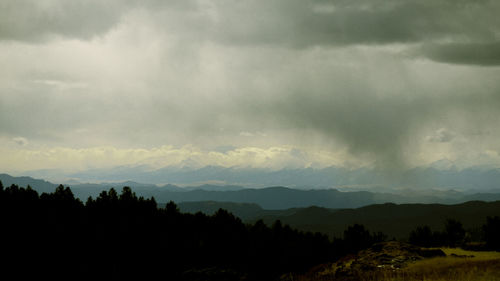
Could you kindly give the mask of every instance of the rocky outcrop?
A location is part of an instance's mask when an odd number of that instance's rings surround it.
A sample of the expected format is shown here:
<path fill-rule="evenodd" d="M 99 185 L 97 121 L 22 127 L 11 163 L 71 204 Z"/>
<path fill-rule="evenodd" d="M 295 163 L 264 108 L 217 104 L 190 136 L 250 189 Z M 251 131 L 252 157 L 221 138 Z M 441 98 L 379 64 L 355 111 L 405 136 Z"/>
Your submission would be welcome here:
<path fill-rule="evenodd" d="M 437 257 L 446 255 L 441 249 L 426 249 L 405 243 L 393 241 L 375 244 L 368 249 L 359 252 L 358 254 L 345 257 L 336 262 L 329 265 L 314 274 L 319 277 L 330 276 L 334 276 L 340 280 L 356 280 L 356 276 L 370 272 L 387 271 L 395 271 L 404 267 L 413 262 L 426 258 Z"/>

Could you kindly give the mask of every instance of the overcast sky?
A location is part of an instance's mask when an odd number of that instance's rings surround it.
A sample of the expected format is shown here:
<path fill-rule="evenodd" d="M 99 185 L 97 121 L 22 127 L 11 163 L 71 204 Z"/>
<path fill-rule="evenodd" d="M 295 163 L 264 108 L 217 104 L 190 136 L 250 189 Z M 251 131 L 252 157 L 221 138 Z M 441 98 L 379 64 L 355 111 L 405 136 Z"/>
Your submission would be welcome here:
<path fill-rule="evenodd" d="M 0 8 L 0 172 L 19 172 L 40 169 L 63 169 L 74 170 L 110 167 L 118 165 L 195 166 L 213 165 L 269 168 L 342 166 L 351 167 L 369 166 L 389 170 L 425 165 L 444 159 L 463 167 L 478 165 L 500 165 L 500 0 L 333 0 L 261 0 L 169 0 L 1 0 Z"/>

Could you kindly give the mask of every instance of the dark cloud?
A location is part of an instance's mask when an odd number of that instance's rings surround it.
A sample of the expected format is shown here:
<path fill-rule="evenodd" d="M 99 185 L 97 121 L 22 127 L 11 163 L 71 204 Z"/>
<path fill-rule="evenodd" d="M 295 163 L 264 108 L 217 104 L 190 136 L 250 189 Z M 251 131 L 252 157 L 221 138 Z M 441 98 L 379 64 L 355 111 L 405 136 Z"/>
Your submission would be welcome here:
<path fill-rule="evenodd" d="M 61 36 L 75 38 L 89 38 L 107 31 L 115 25 L 120 16 L 122 9 L 115 1 L 83 1 L 79 0 L 73 1 L 43 1 L 21 0 L 8 0 L 0 2 L 0 39 L 7 40 L 30 41 L 39 41 L 46 40 L 52 36 Z"/>
<path fill-rule="evenodd" d="M 6 0 L 0 4 L 0 38 L 25 41 L 45 39 L 51 35 L 81 38 L 89 38 L 106 32 L 119 23 L 125 13 L 137 10 L 147 10 L 151 15 L 151 19 L 164 26 L 166 31 L 179 30 L 203 40 L 212 40 L 231 45 L 256 45 L 260 44 L 281 45 L 300 48 L 319 45 L 380 44 L 403 43 L 411 43 L 445 39 L 448 40 L 489 41 L 494 39 L 500 30 L 500 20 L 498 16 L 500 5 L 499 1 L 479 0 L 475 1 L 429 0 L 360 0 L 356 1 L 338 0 L 320 0 L 232 1 L 155 1 L 120 0 L 102 1 L 61 1 Z"/>
<path fill-rule="evenodd" d="M 276 44 L 294 47 L 304 47 L 320 45 L 379 44 L 411 43 L 444 39 L 491 40 L 500 31 L 500 21 L 497 16 L 500 9 L 500 4 L 495 1 L 452 1 L 448 0 L 400 1 L 384 1 L 380 0 L 370 1 L 307 1 L 293 0 L 291 1 L 274 1 L 260 2 L 256 1 L 234 2 L 218 2 L 217 10 L 221 12 L 216 21 L 212 22 L 213 37 L 229 44 Z"/>
<path fill-rule="evenodd" d="M 420 48 L 418 52 L 430 59 L 439 62 L 455 64 L 475 65 L 482 66 L 500 66 L 500 42 L 489 42 L 487 43 L 458 43 L 436 44 L 425 45 L 424 47 Z"/>
<path fill-rule="evenodd" d="M 336 67 L 326 70 L 318 63 L 313 71 L 308 64 L 304 64 L 304 70 L 295 75 L 287 73 L 280 76 L 290 76 L 288 80 L 271 77 L 276 85 L 276 94 L 266 98 L 250 96 L 234 106 L 240 112 L 234 116 L 245 115 L 247 120 L 253 120 L 255 129 L 265 127 L 269 130 L 294 130 L 293 141 L 313 143 L 317 137 L 331 141 L 332 145 L 342 144 L 346 146 L 351 154 L 361 158 L 366 157 L 376 161 L 378 167 L 392 171 L 407 168 L 419 149 L 419 141 L 424 140 L 429 130 L 436 133 L 429 140 L 435 142 L 451 142 L 457 133 L 469 135 L 471 128 L 493 128 L 500 117 L 497 110 L 500 100 L 498 93 L 500 83 L 494 76 L 499 74 L 492 69 L 469 69 L 455 72 L 448 67 L 426 64 L 427 68 L 416 73 L 395 63 L 381 58 L 381 62 L 361 60 L 359 67 L 365 71 L 358 72 L 356 67 L 345 66 L 343 71 L 335 71 Z M 490 141 L 483 140 L 484 145 Z"/>
<path fill-rule="evenodd" d="M 188 0 L 184 1 L 176 0 L 170 1 L 148 0 L 143 1 L 135 0 L 111 0 L 107 1 L 91 0 L 74 0 L 70 1 L 60 0 L 41 1 L 35 0 L 5 0 L 0 2 L 0 40 L 10 40 L 32 42 L 43 42 L 55 37 L 60 37 L 88 39 L 104 34 L 120 23 L 122 16 L 126 13 L 133 10 L 148 9 L 152 10 L 165 9 L 184 10 L 193 6 L 193 1 Z"/>
<path fill-rule="evenodd" d="M 375 159 L 380 166 L 389 169 L 403 168 L 417 148 L 412 144 L 420 139 L 426 146 L 457 143 L 450 131 L 466 139 L 474 129 L 485 131 L 496 130 L 500 103 L 498 68 L 458 67 L 451 64 L 499 65 L 499 1 L 432 0 L 410 1 L 389 0 L 329 1 L 310 0 L 240 1 L 143 1 L 23 0 L 0 2 L 0 39 L 21 42 L 0 42 L 0 134 L 12 139 L 19 136 L 28 138 L 30 145 L 46 141 L 52 144 L 73 146 L 103 143 L 128 146 L 181 145 L 188 143 L 215 148 L 222 153 L 237 147 L 252 146 L 293 145 L 311 142 L 333 143 L 332 150 L 347 147 L 352 155 Z M 408 50 L 413 50 L 412 55 L 450 64 L 439 64 L 400 56 Z M 106 34 L 101 40 L 65 40 L 69 38 L 87 39 Z M 492 134 L 485 143 L 494 143 L 496 134 Z M 293 150 L 292 155 L 300 157 L 300 152 Z M 56 35 L 60 40 L 50 41 Z"/>
<path fill-rule="evenodd" d="M 402 96 L 380 97 L 373 96 L 366 92 L 347 92 L 341 95 L 332 93 L 313 97 L 306 95 L 297 95 L 272 105 L 273 110 L 269 109 L 269 114 L 280 117 L 279 123 L 295 127 L 298 131 L 311 130 L 325 138 L 338 141 L 347 146 L 351 154 L 361 157 L 376 159 L 378 167 L 392 170 L 406 167 L 407 159 L 404 150 L 408 147 L 409 139 L 414 136 L 414 131 L 418 122 L 425 122 L 435 110 L 429 100 L 412 100 Z"/>

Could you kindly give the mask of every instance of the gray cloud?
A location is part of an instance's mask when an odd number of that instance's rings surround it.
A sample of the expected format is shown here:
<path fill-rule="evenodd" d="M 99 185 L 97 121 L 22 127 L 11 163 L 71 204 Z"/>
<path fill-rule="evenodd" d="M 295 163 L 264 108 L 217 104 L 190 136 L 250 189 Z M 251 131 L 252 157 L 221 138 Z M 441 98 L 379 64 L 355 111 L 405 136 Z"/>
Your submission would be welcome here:
<path fill-rule="evenodd" d="M 142 1 L 136 0 L 111 0 L 107 1 L 91 0 L 74 0 L 70 1 L 60 0 L 41 1 L 35 0 L 6 0 L 0 2 L 0 40 L 10 40 L 32 42 L 44 42 L 56 37 L 78 38 L 87 40 L 106 33 L 119 24 L 123 15 L 131 11 L 145 9 L 153 10 L 162 9 L 184 10 L 192 8 L 194 1 L 188 0 L 184 1 L 176 0 L 169 1 L 149 0 Z"/>
<path fill-rule="evenodd" d="M 500 2 L 491 0 L 466 1 L 436 0 L 407 0 L 403 1 L 369 0 L 348 1 L 344 0 L 321 0 L 231 1 L 161 1 L 113 0 L 104 2 L 100 1 L 58 1 L 7 0 L 0 3 L 0 38 L 25 41 L 42 40 L 52 35 L 87 39 L 107 32 L 112 28 L 119 24 L 125 14 L 139 10 L 145 10 L 168 31 L 177 30 L 192 35 L 200 40 L 216 41 L 231 45 L 281 45 L 291 47 L 304 47 L 325 45 L 414 43 L 437 40 L 479 41 L 489 42 L 497 37 L 500 30 L 500 20 L 497 15 L 500 10 Z"/>
<path fill-rule="evenodd" d="M 319 45 L 379 44 L 408 43 L 444 39 L 465 38 L 473 40 L 494 38 L 500 29 L 500 22 L 496 16 L 500 8 L 499 4 L 495 1 L 451 1 L 447 0 L 427 1 L 296 1 L 270 1 L 258 4 L 225 5 L 221 3 L 222 16 L 215 24 L 216 36 L 227 42 L 245 44 L 281 44 L 299 47 Z M 318 5 L 331 5 L 331 12 L 319 13 L 322 7 L 315 9 Z"/>
<path fill-rule="evenodd" d="M 404 61 L 388 52 L 371 48 L 361 49 L 300 49 L 286 50 L 279 48 L 236 48 L 218 45 L 210 47 L 202 46 L 189 51 L 196 55 L 178 57 L 176 53 L 159 53 L 165 61 L 165 65 L 159 68 L 148 66 L 149 61 L 138 61 L 130 75 L 119 72 L 118 79 L 104 79 L 106 87 L 100 89 L 101 80 L 89 80 L 90 88 L 60 88 L 66 84 L 71 85 L 79 83 L 63 80 L 56 83 L 53 78 L 46 83 L 37 76 L 34 84 L 20 81 L 21 89 L 0 97 L 4 107 L 0 114 L 1 131 L 11 136 L 24 135 L 30 139 L 49 140 L 55 142 L 75 142 L 80 145 L 105 143 L 130 145 L 193 144 L 208 147 L 287 144 L 314 145 L 317 140 L 334 150 L 336 145 L 346 146 L 352 155 L 372 159 L 385 169 L 406 168 L 416 149 L 412 147 L 424 129 L 435 131 L 443 127 L 468 135 L 471 128 L 495 129 L 500 101 L 496 91 L 500 87 L 495 68 L 451 70 L 447 67 L 431 64 L 419 70 L 414 61 Z M 134 81 L 134 74 L 148 79 Z M 191 65 L 184 69 L 176 65 Z M 266 137 L 256 132 L 266 132 Z"/>
<path fill-rule="evenodd" d="M 355 157 L 367 157 L 386 169 L 404 168 L 417 153 L 420 145 L 436 145 L 440 142 L 450 142 L 452 137 L 440 128 L 474 139 L 475 130 L 494 132 L 479 141 L 488 149 L 496 143 L 500 84 L 497 68 L 459 67 L 452 64 L 498 65 L 498 1 L 304 1 L 300 0 L 252 1 L 55 1 L 1 1 L 0 10 L 0 137 L 24 136 L 30 140 L 29 144 L 46 143 L 79 147 L 108 144 L 125 147 L 148 147 L 170 144 L 177 146 L 190 143 L 225 153 L 233 147 L 287 145 L 327 147 L 332 150 L 345 148 Z M 431 59 L 423 61 L 402 56 L 410 48 L 414 55 Z M 74 38 L 88 39 L 103 36 L 98 40 L 65 40 Z M 425 136 L 433 136 L 431 142 L 425 142 Z M 444 65 L 432 61 L 452 63 Z"/>
<path fill-rule="evenodd" d="M 338 94 L 328 92 L 315 96 L 304 94 L 297 94 L 270 104 L 268 108 L 264 110 L 269 121 L 279 119 L 275 121 L 282 126 L 290 126 L 299 131 L 312 131 L 313 135 L 309 134 L 301 137 L 302 141 L 306 141 L 315 135 L 319 135 L 327 139 L 339 141 L 348 147 L 351 154 L 362 157 L 366 156 L 377 161 L 377 165 L 381 168 L 388 169 L 405 168 L 407 161 L 404 150 L 408 148 L 408 139 L 414 136 L 417 122 L 425 122 L 434 111 L 431 100 L 412 100 L 402 96 L 377 97 L 359 89 L 344 88 L 344 93 Z"/>
<path fill-rule="evenodd" d="M 62 36 L 76 38 L 89 38 L 102 33 L 113 27 L 120 16 L 121 11 L 121 7 L 116 5 L 115 1 L 104 2 L 100 1 L 43 1 L 21 0 L 9 0 L 0 2 L 0 38 L 5 40 L 36 41 L 46 40 L 51 36 Z"/>
<path fill-rule="evenodd" d="M 445 66 L 428 65 L 422 69 L 407 67 L 399 61 L 394 61 L 376 52 L 368 51 L 343 54 L 343 58 L 330 58 L 325 55 L 321 63 L 313 60 L 303 61 L 297 56 L 297 65 L 285 67 L 285 73 L 275 74 L 281 71 L 273 68 L 269 78 L 276 87 L 268 97 L 255 93 L 243 99 L 233 107 L 239 110 L 238 116 L 245 112 L 247 120 L 254 120 L 254 126 L 266 126 L 275 130 L 286 130 L 292 128 L 296 131 L 295 140 L 313 143 L 316 136 L 346 145 L 353 155 L 375 159 L 380 167 L 386 169 L 404 169 L 418 152 L 419 146 L 418 141 L 428 128 L 440 134 L 434 140 L 447 143 L 453 138 L 455 130 L 470 136 L 472 129 L 486 128 L 497 131 L 495 124 L 499 119 L 498 109 L 500 97 L 497 93 L 500 83 L 495 77 L 499 72 L 492 69 L 474 70 L 452 70 Z M 485 140 L 483 142 L 491 147 L 492 143 Z M 443 127 L 450 127 L 445 131 L 438 130 Z M 350 59 L 352 64 L 343 64 Z M 266 66 L 273 65 L 272 60 Z M 300 64 L 303 69 L 296 69 Z"/>
<path fill-rule="evenodd" d="M 441 143 L 449 142 L 454 139 L 456 135 L 455 133 L 444 128 L 439 128 L 441 129 L 436 130 L 436 132 L 432 135 L 427 136 L 426 139 L 431 142 L 443 142 Z"/>
<path fill-rule="evenodd" d="M 488 42 L 486 43 L 453 43 L 433 44 L 425 45 L 418 51 L 423 55 L 435 61 L 447 63 L 468 65 L 489 66 L 496 66 L 500 65 L 500 42 Z"/>

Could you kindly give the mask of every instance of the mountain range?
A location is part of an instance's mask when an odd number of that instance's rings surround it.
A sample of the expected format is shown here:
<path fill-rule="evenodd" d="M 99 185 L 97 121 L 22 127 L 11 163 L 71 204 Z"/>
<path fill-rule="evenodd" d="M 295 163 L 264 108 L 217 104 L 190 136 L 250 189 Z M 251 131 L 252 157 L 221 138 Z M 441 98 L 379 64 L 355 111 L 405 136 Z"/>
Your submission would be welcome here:
<path fill-rule="evenodd" d="M 487 216 L 500 216 L 500 193 L 483 193 L 467 194 L 456 191 L 441 191 L 434 194 L 413 192 L 406 196 L 400 194 L 380 193 L 366 191 L 344 192 L 333 189 L 324 189 L 302 190 L 283 187 L 272 187 L 257 189 L 244 188 L 240 186 L 229 186 L 207 185 L 184 187 L 169 185 L 159 186 L 128 181 L 116 183 L 90 184 L 73 183 L 71 186 L 72 192 L 84 202 L 88 196 L 96 197 L 101 191 L 114 187 L 119 193 L 122 186 L 130 186 L 137 195 L 147 197 L 154 196 L 160 207 L 164 207 L 168 201 L 175 201 L 182 212 L 214 214 L 220 208 L 226 209 L 243 220 L 251 223 L 261 219 L 269 225 L 278 220 L 304 231 L 323 232 L 340 238 L 347 226 L 357 223 L 362 224 L 372 231 L 380 231 L 392 238 L 405 239 L 410 231 L 421 225 L 427 225 L 436 230 L 440 230 L 446 218 L 453 218 L 461 221 L 466 228 L 478 228 L 483 224 Z M 0 174 L 0 179 L 5 187 L 14 184 L 21 186 L 30 186 L 39 192 L 53 192 L 58 184 L 29 177 L 15 177 L 5 174 Z"/>
<path fill-rule="evenodd" d="M 93 169 L 72 173 L 67 173 L 56 170 L 43 170 L 26 172 L 26 175 L 39 178 L 52 179 L 60 183 L 62 179 L 73 179 L 79 182 L 122 182 L 126 180 L 150 183 L 157 185 L 171 184 L 181 186 L 198 186 L 203 184 L 232 185 L 259 188 L 273 186 L 285 186 L 297 189 L 318 189 L 333 188 L 345 190 L 359 190 L 394 193 L 401 189 L 405 190 L 409 188 L 447 190 L 452 189 L 467 192 L 485 192 L 498 191 L 500 187 L 500 169 L 492 166 L 476 166 L 460 169 L 448 162 L 441 161 L 425 167 L 418 167 L 392 173 L 368 168 L 349 169 L 342 167 L 333 166 L 324 168 L 305 168 L 273 170 L 260 168 L 225 167 L 217 166 L 207 166 L 199 168 L 183 167 L 167 167 L 156 169 L 145 165 L 141 166 L 122 166 L 106 169 Z"/>
<path fill-rule="evenodd" d="M 178 202 L 212 201 L 220 202 L 251 203 L 257 204 L 265 209 L 271 210 L 308 207 L 313 206 L 336 209 L 345 208 L 355 208 L 370 205 L 390 202 L 399 204 L 408 203 L 430 203 L 453 204 L 461 203 L 473 200 L 491 201 L 500 200 L 500 193 L 468 193 L 452 190 L 427 190 L 409 189 L 402 193 L 397 193 L 366 191 L 341 191 L 332 188 L 326 189 L 296 189 L 280 186 L 261 188 L 248 188 L 232 185 L 203 185 L 182 187 L 170 184 L 158 186 L 153 184 L 146 184 L 130 181 L 113 183 L 74 183 L 69 185 L 76 197 L 84 201 L 90 196 L 95 197 L 101 192 L 113 188 L 120 190 L 124 186 L 130 186 L 137 195 L 149 198 L 153 196 L 158 203 L 166 203 L 170 201 Z M 44 180 L 39 180 L 28 177 L 13 177 L 6 174 L 0 174 L 0 179 L 5 186 L 16 184 L 23 186 L 29 185 L 39 192 L 52 192 L 58 185 Z"/>

